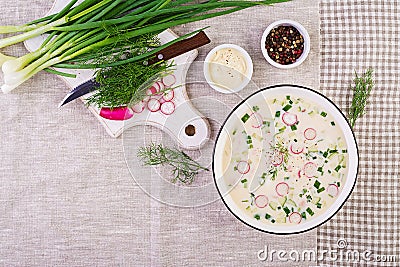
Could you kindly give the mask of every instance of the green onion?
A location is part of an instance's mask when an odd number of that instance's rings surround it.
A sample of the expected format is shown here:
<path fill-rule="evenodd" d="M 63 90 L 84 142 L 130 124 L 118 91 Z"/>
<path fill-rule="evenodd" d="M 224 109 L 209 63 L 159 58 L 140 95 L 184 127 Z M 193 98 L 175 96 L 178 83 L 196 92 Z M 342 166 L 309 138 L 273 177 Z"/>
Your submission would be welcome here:
<path fill-rule="evenodd" d="M 314 213 L 312 209 L 308 207 L 306 210 L 308 214 L 309 213 L 312 217 L 314 214 Z"/>
<path fill-rule="evenodd" d="M 288 104 L 289 105 L 287 105 L 282 109 L 287 112 L 289 110 L 293 107 L 292 106 Z"/>
<path fill-rule="evenodd" d="M 320 187 L 317 191 L 317 193 L 320 193 L 324 191 L 325 189 L 323 186 L 321 189 Z"/>
<path fill-rule="evenodd" d="M 250 117 L 247 113 L 246 113 L 241 119 L 243 123 L 246 123 Z"/>
<path fill-rule="evenodd" d="M 327 115 L 327 113 L 323 111 L 322 113 L 321 111 L 321 116 L 324 117 L 328 116 Z"/>
<path fill-rule="evenodd" d="M 317 179 L 314 183 L 314 187 L 318 189 L 319 189 L 319 188 L 321 184 Z"/>
<path fill-rule="evenodd" d="M 283 209 L 287 216 L 290 212 L 290 209 L 288 207 L 284 207 Z"/>
<path fill-rule="evenodd" d="M 276 111 L 275 116 L 276 117 L 280 117 L 281 112 L 280 111 Z"/>
<path fill-rule="evenodd" d="M 0 48 L 19 43 L 46 33 L 51 34 L 45 40 L 39 49 L 19 58 L 1 61 L 5 83 L 2 87 L 3 92 L 9 92 L 20 85 L 40 71 L 53 67 L 61 68 L 80 69 L 88 68 L 92 69 L 107 68 L 150 59 L 160 50 L 182 39 L 192 36 L 195 32 L 185 35 L 162 46 L 154 47 L 150 44 L 138 47 L 134 46 L 142 38 L 148 37 L 152 38 L 168 28 L 228 14 L 258 5 L 268 5 L 289 0 L 245 1 L 211 0 L 204 3 L 197 3 L 197 1 L 183 0 L 172 1 L 168 0 L 85 0 L 76 6 L 77 0 L 71 0 L 60 12 L 19 26 L 0 26 L 0 33 L 22 33 L 9 37 L 0 40 Z M 115 57 L 117 53 L 122 57 Z M 66 74 L 60 71 L 59 75 Z"/>

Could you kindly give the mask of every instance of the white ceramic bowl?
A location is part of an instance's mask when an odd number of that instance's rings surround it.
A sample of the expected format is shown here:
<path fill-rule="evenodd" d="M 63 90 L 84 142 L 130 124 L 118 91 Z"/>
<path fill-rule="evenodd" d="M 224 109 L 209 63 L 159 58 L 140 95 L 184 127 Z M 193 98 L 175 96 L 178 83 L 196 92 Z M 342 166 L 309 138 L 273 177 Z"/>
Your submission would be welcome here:
<path fill-rule="evenodd" d="M 242 222 L 254 228 L 265 232 L 277 234 L 291 234 L 304 232 L 312 229 L 324 223 L 334 216 L 338 210 L 342 207 L 350 195 L 355 185 L 358 169 L 358 150 L 354 134 L 347 120 L 341 111 L 335 106 L 333 102 L 321 94 L 310 89 L 298 86 L 288 85 L 281 85 L 264 89 L 253 94 L 246 99 L 234 109 L 224 123 L 217 137 L 214 150 L 212 165 L 215 183 L 222 200 L 229 210 Z M 285 94 L 304 97 L 322 106 L 328 113 L 332 115 L 343 133 L 347 147 L 349 160 L 346 180 L 341 192 L 335 201 L 325 212 L 310 220 L 304 223 L 293 225 L 272 225 L 253 218 L 246 213 L 238 206 L 229 193 L 231 189 L 226 183 L 224 176 L 223 157 L 226 156 L 225 145 L 238 120 L 246 109 L 261 102 L 260 98 L 270 99 L 280 95 L 287 95 Z"/>
<path fill-rule="evenodd" d="M 251 58 L 249 54 L 242 47 L 232 44 L 223 44 L 216 47 L 210 51 L 207 55 L 205 60 L 203 69 L 206 81 L 213 89 L 219 92 L 227 94 L 236 93 L 238 92 L 247 86 L 251 79 L 253 74 L 253 63 Z M 236 50 L 241 53 L 244 58 L 246 62 L 247 68 L 246 73 L 243 75 L 246 77 L 240 86 L 231 90 L 219 86 L 214 82 L 212 81 L 210 73 L 210 60 L 213 55 L 218 51 L 227 48 L 231 48 Z"/>
<path fill-rule="evenodd" d="M 269 25 L 264 32 L 261 39 L 261 48 L 263 55 L 265 58 L 272 66 L 283 69 L 287 69 L 294 68 L 298 66 L 304 62 L 308 55 L 310 51 L 310 37 L 308 33 L 304 27 L 300 24 L 297 22 L 290 20 L 279 20 Z M 265 45 L 266 39 L 271 30 L 279 26 L 292 26 L 296 28 L 300 33 L 303 37 L 304 41 L 304 50 L 301 56 L 297 60 L 295 63 L 287 65 L 280 64 L 271 59 L 265 47 Z"/>

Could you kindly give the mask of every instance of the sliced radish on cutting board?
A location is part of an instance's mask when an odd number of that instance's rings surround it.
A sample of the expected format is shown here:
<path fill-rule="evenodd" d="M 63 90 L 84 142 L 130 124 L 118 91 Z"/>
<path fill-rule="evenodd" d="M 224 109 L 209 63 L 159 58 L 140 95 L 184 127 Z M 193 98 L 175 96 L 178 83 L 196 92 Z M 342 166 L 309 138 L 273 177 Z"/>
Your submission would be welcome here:
<path fill-rule="evenodd" d="M 140 113 L 144 111 L 146 105 L 144 101 L 142 101 L 138 103 L 133 106 L 132 107 L 133 112 L 138 113 Z"/>
<path fill-rule="evenodd" d="M 164 94 L 162 98 L 167 102 L 172 101 L 174 98 L 174 92 L 175 91 L 171 90 L 169 91 Z"/>
<path fill-rule="evenodd" d="M 165 86 L 166 87 L 170 87 L 176 83 L 176 79 L 175 75 L 171 74 L 169 75 L 168 75 L 162 78 L 162 82 Z"/>
<path fill-rule="evenodd" d="M 161 104 L 159 100 L 154 98 L 151 98 L 147 103 L 147 108 L 152 112 L 156 112 L 160 110 L 160 108 Z"/>
<path fill-rule="evenodd" d="M 146 93 L 147 96 L 154 96 L 160 91 L 154 86 L 153 86 L 147 90 Z"/>
<path fill-rule="evenodd" d="M 160 107 L 162 113 L 166 115 L 171 115 L 175 110 L 175 104 L 172 102 L 165 102 L 161 105 L 161 109 Z"/>
<path fill-rule="evenodd" d="M 159 82 L 156 82 L 157 87 L 158 85 L 158 92 L 160 92 L 164 90 L 165 90 L 165 88 L 164 84 L 160 81 L 158 81 Z"/>

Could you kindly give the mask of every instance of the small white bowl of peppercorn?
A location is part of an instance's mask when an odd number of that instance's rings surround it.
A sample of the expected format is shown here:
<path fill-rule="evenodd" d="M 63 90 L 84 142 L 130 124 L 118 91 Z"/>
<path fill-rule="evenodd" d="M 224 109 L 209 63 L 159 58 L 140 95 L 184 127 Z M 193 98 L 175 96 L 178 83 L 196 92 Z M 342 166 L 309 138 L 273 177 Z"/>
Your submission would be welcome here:
<path fill-rule="evenodd" d="M 261 46 L 262 52 L 266 60 L 273 66 L 283 69 L 295 68 L 304 62 L 310 51 L 310 38 L 308 33 L 304 27 L 297 22 L 290 20 L 279 20 L 269 25 L 266 30 L 265 30 L 261 40 Z"/>

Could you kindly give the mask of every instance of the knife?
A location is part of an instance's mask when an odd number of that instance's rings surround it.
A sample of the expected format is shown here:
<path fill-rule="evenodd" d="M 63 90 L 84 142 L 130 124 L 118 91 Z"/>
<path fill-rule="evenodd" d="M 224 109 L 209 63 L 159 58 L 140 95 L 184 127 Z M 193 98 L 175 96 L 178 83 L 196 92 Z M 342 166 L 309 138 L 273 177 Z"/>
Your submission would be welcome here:
<path fill-rule="evenodd" d="M 193 36 L 189 38 L 182 40 L 167 47 L 161 50 L 157 53 L 155 57 L 151 58 L 148 62 L 149 65 L 154 64 L 158 62 L 168 60 L 200 47 L 205 45 L 211 42 L 211 41 L 205 33 L 204 31 L 200 31 L 200 32 Z M 96 90 L 101 85 L 95 81 L 95 78 L 93 78 L 81 84 L 68 93 L 58 106 L 61 107 L 66 104 L 78 98 Z"/>

